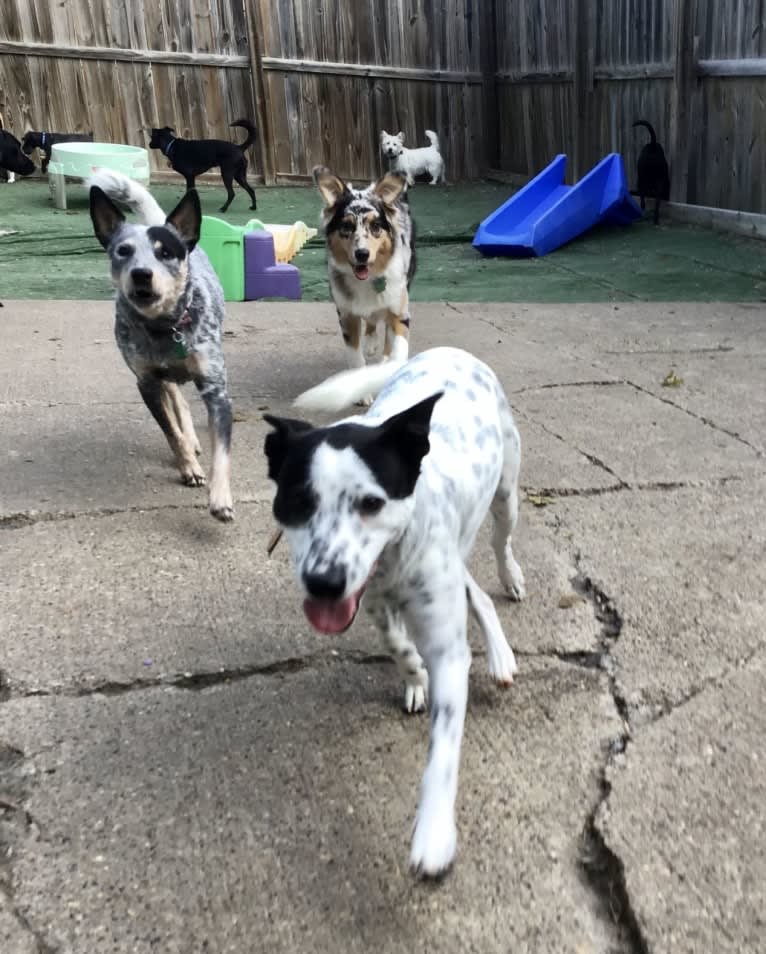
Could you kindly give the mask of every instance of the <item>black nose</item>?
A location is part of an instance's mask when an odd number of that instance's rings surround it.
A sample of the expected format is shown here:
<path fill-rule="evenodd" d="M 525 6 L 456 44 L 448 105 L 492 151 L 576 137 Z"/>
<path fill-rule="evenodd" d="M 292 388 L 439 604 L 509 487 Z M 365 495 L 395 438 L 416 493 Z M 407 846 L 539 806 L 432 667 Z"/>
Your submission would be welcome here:
<path fill-rule="evenodd" d="M 362 264 L 366 263 L 369 260 L 370 254 L 369 250 L 365 248 L 359 248 L 355 250 L 355 257 L 356 261 Z"/>
<path fill-rule="evenodd" d="M 130 274 L 134 284 L 138 286 L 145 286 L 151 284 L 153 272 L 149 269 L 137 268 L 132 269 Z"/>
<path fill-rule="evenodd" d="M 346 573 L 342 567 L 334 566 L 322 572 L 304 573 L 304 584 L 309 594 L 315 598 L 324 599 L 339 599 L 346 590 Z"/>

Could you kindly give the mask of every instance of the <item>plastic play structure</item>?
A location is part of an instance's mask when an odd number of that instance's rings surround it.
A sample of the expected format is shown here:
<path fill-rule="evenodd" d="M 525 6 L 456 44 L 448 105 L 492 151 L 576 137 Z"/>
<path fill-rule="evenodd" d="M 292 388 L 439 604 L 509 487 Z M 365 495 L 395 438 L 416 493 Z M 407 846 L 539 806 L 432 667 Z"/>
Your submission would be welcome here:
<path fill-rule="evenodd" d="M 299 221 L 291 225 L 266 225 L 257 219 L 251 219 L 243 226 L 235 226 L 217 217 L 203 216 L 199 246 L 206 252 L 222 284 L 226 301 L 256 300 L 260 298 L 279 297 L 296 300 L 301 298 L 300 274 L 298 268 L 288 263 L 304 244 L 318 232 Z"/>
<path fill-rule="evenodd" d="M 51 158 L 47 168 L 50 193 L 56 208 L 67 209 L 66 192 L 66 177 L 84 179 L 91 175 L 97 168 L 105 168 L 122 173 L 148 186 L 150 175 L 148 153 L 146 149 L 128 145 L 97 142 L 74 142 L 57 144 L 52 147 Z"/>
<path fill-rule="evenodd" d="M 599 223 L 626 225 L 643 216 L 640 208 L 630 195 L 621 155 L 614 153 L 608 155 L 574 186 L 564 185 L 566 155 L 560 154 L 540 173 L 481 223 L 471 244 L 483 254 L 490 256 L 544 256 Z"/>

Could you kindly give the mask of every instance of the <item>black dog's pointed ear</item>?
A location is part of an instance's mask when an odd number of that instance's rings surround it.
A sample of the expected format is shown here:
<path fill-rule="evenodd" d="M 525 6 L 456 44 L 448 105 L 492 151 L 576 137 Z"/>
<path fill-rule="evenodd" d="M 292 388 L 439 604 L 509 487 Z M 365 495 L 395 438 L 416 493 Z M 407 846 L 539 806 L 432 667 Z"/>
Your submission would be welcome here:
<path fill-rule="evenodd" d="M 90 213 L 96 237 L 105 249 L 109 246 L 111 240 L 116 231 L 125 221 L 124 215 L 100 187 L 93 185 L 89 191 Z"/>
<path fill-rule="evenodd" d="M 266 436 L 264 443 L 264 452 L 268 461 L 268 477 L 276 481 L 282 468 L 292 438 L 313 429 L 312 425 L 305 421 L 278 417 L 266 413 L 262 418 L 275 429 Z"/>
<path fill-rule="evenodd" d="M 396 454 L 402 467 L 403 486 L 396 496 L 409 496 L 414 490 L 420 471 L 422 460 L 428 453 L 430 449 L 429 435 L 431 418 L 434 406 L 443 395 L 444 391 L 440 391 L 386 420 L 378 429 L 385 445 Z"/>
<path fill-rule="evenodd" d="M 200 234 L 202 213 L 198 194 L 196 189 L 190 189 L 185 194 L 174 210 L 167 217 L 166 222 L 174 227 L 186 245 L 189 252 L 191 252 L 199 240 Z"/>

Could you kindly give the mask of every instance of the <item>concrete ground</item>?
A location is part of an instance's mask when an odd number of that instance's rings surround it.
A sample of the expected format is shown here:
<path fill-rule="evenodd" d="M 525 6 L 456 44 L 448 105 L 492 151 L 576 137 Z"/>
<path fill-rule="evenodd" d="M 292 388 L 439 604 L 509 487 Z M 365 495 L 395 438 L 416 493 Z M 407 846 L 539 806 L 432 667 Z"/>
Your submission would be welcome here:
<path fill-rule="evenodd" d="M 521 667 L 513 689 L 501 693 L 490 683 L 477 634 L 458 806 L 459 854 L 454 873 L 439 886 L 414 883 L 407 871 L 408 841 L 427 744 L 427 719 L 401 714 L 397 678 L 366 623 L 339 638 L 318 637 L 303 618 L 283 544 L 267 559 L 271 494 L 262 454 L 262 411 L 289 412 L 291 398 L 344 363 L 333 314 L 328 305 L 230 305 L 226 345 L 237 421 L 234 440 L 236 523 L 223 527 L 206 514 L 204 492 L 179 486 L 165 446 L 112 342 L 110 303 L 4 302 L 0 361 L 0 950 L 5 954 L 332 952 L 503 952 L 756 952 L 766 945 L 766 661 L 766 519 L 761 494 L 766 492 L 766 307 L 762 304 L 418 305 L 413 345 L 460 344 L 492 363 L 508 389 L 522 431 L 524 502 L 514 549 L 527 574 L 529 599 L 514 606 L 501 597 L 485 535 L 475 551 L 475 573 L 493 595 Z M 671 369 L 680 383 L 662 386 Z"/>

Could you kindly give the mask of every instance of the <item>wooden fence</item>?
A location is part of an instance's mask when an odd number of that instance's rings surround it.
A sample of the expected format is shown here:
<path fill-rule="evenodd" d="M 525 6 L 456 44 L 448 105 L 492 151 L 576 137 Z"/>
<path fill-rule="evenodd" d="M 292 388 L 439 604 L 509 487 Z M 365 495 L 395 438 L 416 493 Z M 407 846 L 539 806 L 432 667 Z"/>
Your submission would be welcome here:
<path fill-rule="evenodd" d="M 408 143 L 423 143 L 425 127 L 439 131 L 451 180 L 475 177 L 490 168 L 531 176 L 560 151 L 570 155 L 570 173 L 579 175 L 608 151 L 623 152 L 630 176 L 646 132 L 631 129 L 634 119 L 646 118 L 655 126 L 672 166 L 674 199 L 766 213 L 766 2 L 759 0 L 434 0 L 267 0 L 66 0 L 4 0 L 0 26 L 0 111 L 17 134 L 28 128 L 93 131 L 96 138 L 146 145 L 148 126 L 168 123 L 183 136 L 232 136 L 228 123 L 242 116 L 255 118 L 261 135 L 255 148 L 255 170 L 269 181 L 303 180 L 320 161 L 353 179 L 364 180 L 382 170 L 378 131 L 405 131 Z M 152 153 L 154 175 L 167 171 L 163 156 Z"/>

